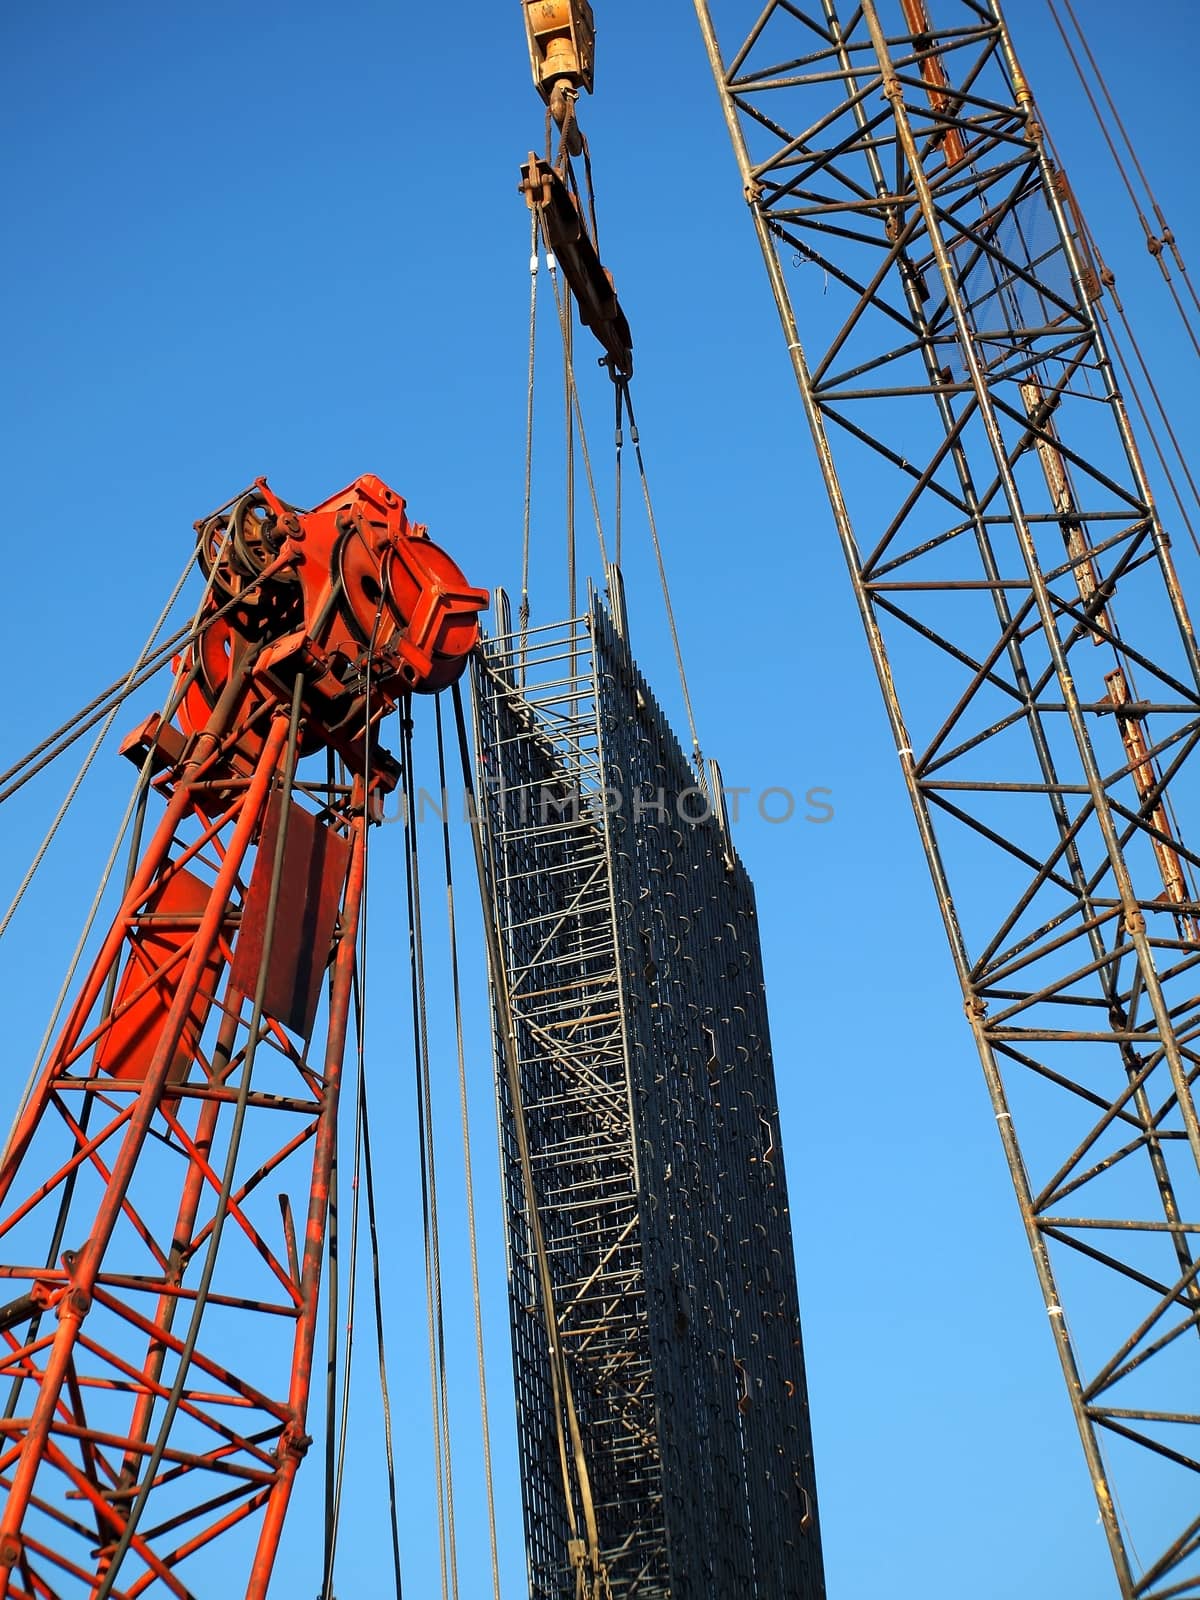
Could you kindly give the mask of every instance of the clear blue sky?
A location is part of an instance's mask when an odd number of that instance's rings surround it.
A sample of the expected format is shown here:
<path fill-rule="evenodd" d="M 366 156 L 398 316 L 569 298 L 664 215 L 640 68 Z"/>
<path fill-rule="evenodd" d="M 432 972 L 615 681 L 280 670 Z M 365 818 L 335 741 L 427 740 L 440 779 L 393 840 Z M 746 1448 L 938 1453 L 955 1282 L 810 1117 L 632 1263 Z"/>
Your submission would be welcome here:
<path fill-rule="evenodd" d="M 1113 1592 L 1108 1558 L 942 933 L 691 10 L 599 1 L 598 96 L 580 111 L 592 141 L 603 247 L 636 334 L 639 412 L 703 739 L 732 784 L 830 788 L 837 815 L 828 825 L 742 823 L 738 842 L 759 889 L 801 1287 L 830 1594 L 836 1600 L 1055 1597 Z M 192 522 L 263 472 L 289 501 L 312 504 L 364 470 L 382 474 L 479 584 L 518 583 L 524 426 L 528 224 L 516 187 L 518 161 L 544 137 L 515 1 L 415 7 L 370 0 L 168 0 L 7 8 L 1 24 L 6 201 L 3 447 L 10 601 L 4 747 L 17 754 L 129 663 L 188 554 Z M 436 1566 L 410 1062 L 389 997 L 403 973 L 400 849 L 384 830 L 373 858 L 371 1074 L 376 1140 L 386 1148 L 387 1288 L 408 1594 L 434 1594 Z M 125 766 L 110 751 L 0 956 L 10 1007 L 3 1094 L 14 1100 L 126 788 Z M 1029 78 L 1169 393 L 1184 394 L 1161 296 L 1040 0 L 1009 0 L 1010 20 Z M 1185 138 L 1195 55 L 1134 31 L 1124 0 L 1089 0 L 1083 10 L 1186 254 L 1195 176 Z M 466 936 L 472 1078 L 506 1598 L 522 1595 L 523 1569 L 482 969 L 473 926 Z M 379 1423 L 365 1319 L 340 1594 L 360 1600 L 388 1594 Z M 459 1266 L 450 1298 L 463 1596 L 487 1592 L 482 1503 L 472 1415 L 470 1307 Z M 548 363 L 540 381 L 535 621 L 561 612 L 560 396 Z M 671 658 L 637 519 L 629 515 L 634 649 L 673 710 Z M 311 1459 L 286 1537 L 277 1593 L 315 1593 L 321 1466 Z M 0 896 L 5 901 L 66 778 L 56 773 L 6 823 Z M 446 1224 L 461 1261 L 451 1055 L 443 1051 Z M 1192 5 L 1162 0 L 1153 37 L 1197 35 Z M 592 436 L 605 459 L 611 423 L 604 386 L 592 383 Z M 1195 556 L 1179 541 L 1185 583 L 1200 592 Z"/>

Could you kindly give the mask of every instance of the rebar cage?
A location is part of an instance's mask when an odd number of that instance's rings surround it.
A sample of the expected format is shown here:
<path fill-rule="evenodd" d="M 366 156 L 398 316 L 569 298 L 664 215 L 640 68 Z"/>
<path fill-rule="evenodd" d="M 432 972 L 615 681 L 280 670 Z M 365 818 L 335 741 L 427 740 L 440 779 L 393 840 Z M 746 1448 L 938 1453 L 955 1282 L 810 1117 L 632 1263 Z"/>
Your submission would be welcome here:
<path fill-rule="evenodd" d="M 732 847 L 712 780 L 698 780 L 599 598 L 582 619 L 488 642 L 474 678 L 478 771 L 492 914 L 504 965 L 496 1031 L 516 1044 L 520 1105 L 498 1071 L 519 1437 L 532 1597 L 574 1596 L 555 1399 L 516 1129 L 523 1115 L 561 1342 L 582 1432 L 600 1540 L 614 1596 L 678 1600 L 728 1594 L 815 1600 L 824 1590 L 792 1241 L 753 888 Z"/>

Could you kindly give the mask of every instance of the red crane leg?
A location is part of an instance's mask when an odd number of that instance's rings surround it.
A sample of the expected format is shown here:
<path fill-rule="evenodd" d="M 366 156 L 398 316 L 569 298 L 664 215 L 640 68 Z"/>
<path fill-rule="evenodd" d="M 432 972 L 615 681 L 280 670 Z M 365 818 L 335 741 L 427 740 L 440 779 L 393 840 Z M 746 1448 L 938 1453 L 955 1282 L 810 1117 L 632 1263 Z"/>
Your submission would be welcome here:
<path fill-rule="evenodd" d="M 238 874 L 258 826 L 287 741 L 288 723 L 282 714 L 275 715 L 256 770 L 238 809 L 238 816 L 177 987 L 127 1121 L 126 1130 L 81 1249 L 64 1257 L 64 1271 L 51 1284 L 35 1279 L 59 1323 L 37 1384 L 35 1405 L 22 1428 L 23 1446 L 0 1522 L 0 1600 L 7 1594 L 11 1571 L 21 1552 L 20 1532 L 35 1484 L 46 1463 L 47 1447 L 82 1325 L 91 1311 L 93 1295 L 117 1221 L 125 1207 L 131 1179 L 166 1088 L 168 1074 L 201 981 L 229 911 Z M 63 1060 L 71 1054 L 90 1012 L 83 1003 L 100 995 L 135 918 L 136 910 L 146 900 L 192 790 L 186 781 L 181 783 L 147 857 L 57 1046 L 46 1066 L 32 1112 L 63 1088 Z M 0 1193 L 7 1195 L 33 1130 L 24 1128 L 5 1167 Z M 4 1428 L 10 1436 L 16 1431 L 10 1422 Z"/>
<path fill-rule="evenodd" d="M 297 1323 L 289 1400 L 291 1412 L 290 1435 L 283 1440 L 280 1473 L 269 1500 L 246 1599 L 259 1600 L 266 1594 L 297 1469 L 309 1442 L 304 1432 L 310 1388 L 332 1166 L 336 1149 L 337 1109 L 355 964 L 355 948 L 365 869 L 365 826 L 362 818 L 356 818 L 351 831 L 352 854 L 346 893 L 346 916 L 334 965 L 325 1064 L 326 1103 L 316 1135 L 301 1277 L 302 1311 Z"/>
<path fill-rule="evenodd" d="M 181 1200 L 169 1258 L 172 1270 L 178 1272 L 182 1265 L 186 1248 L 195 1231 L 197 1215 L 206 1176 L 199 1161 L 193 1161 L 190 1165 Z M 151 1344 L 143 1371 L 144 1392 L 137 1399 L 130 1427 L 130 1439 L 142 1442 L 147 1438 L 154 1409 L 154 1390 L 158 1386 L 166 1353 L 162 1342 Z M 220 1112 L 220 1101 L 210 1100 L 201 1107 L 194 1145 L 206 1158 L 211 1149 Z M 232 1052 L 237 1026 L 236 1015 L 226 1014 L 214 1054 L 214 1060 L 227 1059 Z M 155 1322 L 168 1331 L 172 1328 L 180 1302 L 177 1293 L 160 1295 L 155 1314 Z M 131 1449 L 122 1465 L 120 1484 L 126 1491 L 134 1485 L 139 1457 Z"/>

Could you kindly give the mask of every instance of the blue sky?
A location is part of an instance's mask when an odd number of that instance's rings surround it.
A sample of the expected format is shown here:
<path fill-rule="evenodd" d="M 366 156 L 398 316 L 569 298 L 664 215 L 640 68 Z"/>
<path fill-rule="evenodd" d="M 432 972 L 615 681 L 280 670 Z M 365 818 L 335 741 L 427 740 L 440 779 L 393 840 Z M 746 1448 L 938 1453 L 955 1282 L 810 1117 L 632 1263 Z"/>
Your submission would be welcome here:
<path fill-rule="evenodd" d="M 741 823 L 738 844 L 758 886 L 801 1287 L 830 1596 L 951 1598 L 968 1582 L 978 1599 L 1111 1592 L 1110 1567 L 952 970 L 691 8 L 600 5 L 597 96 L 580 110 L 592 143 L 602 246 L 636 335 L 637 405 L 703 742 L 731 783 L 833 791 L 828 825 Z M 192 522 L 264 472 L 287 500 L 313 504 L 364 470 L 381 474 L 481 586 L 519 581 L 529 237 L 516 168 L 543 136 L 516 3 L 416 8 L 368 2 L 64 3 L 9 10 L 0 24 L 8 233 L 3 265 L 7 357 L 2 416 L 11 591 L 5 748 L 17 755 L 129 664 L 188 554 Z M 434 1593 L 436 1572 L 410 1060 L 386 999 L 373 1011 L 370 1064 L 376 1143 L 387 1149 L 387 1292 L 408 1593 Z M 1185 379 L 1163 296 L 1040 0 L 1009 0 L 1010 23 L 1032 85 L 1177 415 Z M 124 764 L 108 751 L 0 955 L 0 979 L 16 1008 L 3 1092 L 14 1099 L 126 790 Z M 522 1594 L 522 1560 L 482 967 L 474 924 L 463 933 L 505 1596 Z M 1194 175 L 1179 130 L 1194 89 L 1187 57 L 1133 31 L 1119 0 L 1088 0 L 1087 23 L 1185 253 Z M 443 1051 L 444 1190 L 456 1265 L 450 1307 L 463 1595 L 486 1592 L 450 1056 Z M 340 1592 L 366 1600 L 388 1593 L 379 1426 L 364 1319 Z M 562 613 L 561 396 L 550 360 L 539 369 L 534 621 Z M 673 665 L 640 523 L 630 506 L 626 534 L 633 646 L 674 715 Z M 371 978 L 385 995 L 404 963 L 400 840 L 383 832 L 373 855 Z M 320 1464 L 312 1459 L 286 1538 L 277 1592 L 314 1591 Z M 5 902 L 66 779 L 57 771 L 7 818 L 0 885 Z M 604 383 L 587 375 L 592 443 L 606 462 L 612 421 Z M 1155 35 L 1196 33 L 1192 6 L 1162 0 Z M 1200 587 L 1193 550 L 1176 541 L 1185 584 Z"/>

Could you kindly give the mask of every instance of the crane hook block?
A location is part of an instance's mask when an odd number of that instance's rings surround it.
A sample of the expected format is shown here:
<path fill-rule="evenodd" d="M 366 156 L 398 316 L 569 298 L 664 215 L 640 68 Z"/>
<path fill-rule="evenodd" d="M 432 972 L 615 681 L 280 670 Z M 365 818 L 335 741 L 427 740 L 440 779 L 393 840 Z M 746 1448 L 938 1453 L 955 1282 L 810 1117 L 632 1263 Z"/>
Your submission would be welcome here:
<path fill-rule="evenodd" d="M 565 80 L 573 88 L 583 87 L 590 93 L 593 87 L 595 29 L 592 10 L 588 0 L 525 0 L 523 8 L 534 83 L 544 101 L 550 105 L 555 86 Z"/>
<path fill-rule="evenodd" d="M 558 261 L 577 304 L 582 323 L 591 330 L 606 352 L 605 359 L 614 379 L 629 379 L 633 372 L 632 333 L 617 296 L 610 273 L 603 267 L 596 248 L 583 222 L 577 202 L 551 164 L 531 153 L 521 170 L 521 188 L 531 209 L 541 217 L 547 244 Z"/>

